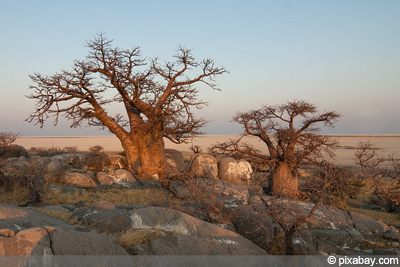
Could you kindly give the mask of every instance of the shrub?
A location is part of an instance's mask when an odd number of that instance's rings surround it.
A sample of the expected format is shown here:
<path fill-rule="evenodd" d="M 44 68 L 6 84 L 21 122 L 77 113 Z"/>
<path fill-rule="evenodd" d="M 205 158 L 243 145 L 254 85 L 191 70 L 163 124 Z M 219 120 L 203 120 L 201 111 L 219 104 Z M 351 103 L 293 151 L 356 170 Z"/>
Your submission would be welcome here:
<path fill-rule="evenodd" d="M 355 199 L 360 191 L 360 188 L 364 185 L 362 180 L 348 168 L 336 166 L 327 162 L 323 162 L 318 166 L 316 167 L 311 175 L 300 187 L 305 194 L 305 196 L 312 199 L 316 196 L 322 197 L 324 204 L 331 205 L 341 208 L 347 209 L 348 207 L 346 200 L 349 199 Z"/>
<path fill-rule="evenodd" d="M 21 136 L 20 135 L 19 133 L 5 132 L 0 132 L 0 147 L 7 147 L 9 146 L 16 141 L 17 138 Z"/>
<path fill-rule="evenodd" d="M 0 158 L 4 158 L 6 159 L 12 157 L 28 156 L 27 152 L 25 150 L 22 146 L 14 145 L 10 145 L 8 146 L 0 146 Z"/>
<path fill-rule="evenodd" d="M 226 199 L 214 193 L 212 188 L 210 188 L 208 184 L 200 179 L 196 179 L 190 176 L 187 176 L 186 179 L 182 179 L 179 183 L 188 190 L 190 196 L 188 200 L 189 202 L 200 203 L 199 207 L 201 210 L 202 215 L 206 218 L 206 220 L 212 223 L 220 223 L 224 224 L 229 223 L 233 221 L 237 218 L 238 214 L 232 212 L 225 204 Z M 178 202 L 175 206 L 171 208 L 185 212 L 182 208 L 181 203 Z"/>
<path fill-rule="evenodd" d="M 0 171 L 0 186 L 1 196 L 2 202 L 4 202 L 21 206 L 27 206 L 41 201 L 42 196 L 46 189 L 44 178 L 44 166 L 35 162 L 29 162 L 21 168 L 12 171 L 6 174 Z"/>

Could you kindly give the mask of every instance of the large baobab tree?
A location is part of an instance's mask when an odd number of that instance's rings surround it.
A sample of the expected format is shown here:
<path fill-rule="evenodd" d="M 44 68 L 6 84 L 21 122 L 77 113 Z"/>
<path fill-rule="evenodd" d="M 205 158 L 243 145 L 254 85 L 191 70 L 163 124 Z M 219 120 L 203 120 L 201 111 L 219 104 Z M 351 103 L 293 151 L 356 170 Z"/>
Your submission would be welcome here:
<path fill-rule="evenodd" d="M 335 122 L 340 116 L 337 112 L 331 111 L 330 112 L 318 113 L 316 106 L 308 102 L 301 100 L 295 101 L 290 101 L 284 104 L 273 106 L 265 106 L 259 109 L 237 114 L 232 120 L 242 125 L 244 129 L 243 135 L 237 140 L 232 140 L 229 142 L 217 144 L 211 148 L 210 152 L 238 157 L 245 157 L 252 161 L 267 164 L 271 167 L 271 174 L 270 180 L 271 190 L 273 194 L 282 195 L 294 195 L 298 194 L 298 168 L 301 163 L 315 163 L 319 160 L 325 151 L 330 156 L 334 155 L 331 149 L 337 142 L 325 135 L 319 135 L 319 129 L 315 127 L 318 123 L 327 126 L 333 126 Z M 244 136 L 254 136 L 259 138 L 266 146 L 268 154 L 256 149 L 252 146 L 242 141 Z"/>
<path fill-rule="evenodd" d="M 71 127 L 77 127 L 86 121 L 89 126 L 101 126 L 106 128 L 118 137 L 126 154 L 127 161 L 130 169 L 140 173 L 142 177 L 155 179 L 165 174 L 164 136 L 172 141 L 178 143 L 182 142 L 188 137 L 199 132 L 199 128 L 205 124 L 205 120 L 194 117 L 193 108 L 202 108 L 206 103 L 198 99 L 198 90 L 194 85 L 202 83 L 212 88 L 217 89 L 213 78 L 226 72 L 224 68 L 215 66 L 214 61 L 210 59 L 196 61 L 189 49 L 179 47 L 173 61 L 161 64 L 158 59 L 148 59 L 141 57 L 140 49 L 136 47 L 124 50 L 114 46 L 112 41 L 99 34 L 92 41 L 86 42 L 89 49 L 86 59 L 75 61 L 71 71 L 63 71 L 49 76 L 36 73 L 30 76 L 34 84 L 30 88 L 34 92 L 27 97 L 36 100 L 36 109 L 26 121 L 39 123 L 42 127 L 46 119 L 54 115 L 56 125 L 61 115 L 71 121 Z M 107 107 L 114 103 L 118 103 L 125 109 L 123 114 L 111 114 Z"/>

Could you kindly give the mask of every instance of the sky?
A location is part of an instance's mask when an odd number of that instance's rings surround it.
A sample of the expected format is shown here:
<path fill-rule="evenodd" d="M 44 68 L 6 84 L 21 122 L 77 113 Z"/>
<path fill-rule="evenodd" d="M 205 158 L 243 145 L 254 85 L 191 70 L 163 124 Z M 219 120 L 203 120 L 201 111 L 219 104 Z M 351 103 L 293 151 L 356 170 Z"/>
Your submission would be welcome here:
<path fill-rule="evenodd" d="M 28 87 L 33 84 L 29 77 L 32 73 L 53 74 L 63 69 L 70 70 L 75 59 L 84 59 L 88 51 L 85 46 L 86 40 L 91 40 L 100 32 L 111 38 L 118 47 L 125 48 L 140 46 L 143 56 L 171 60 L 179 44 L 192 49 L 196 59 L 213 58 L 218 66 L 222 66 L 229 70 L 229 74 L 218 77 L 216 82 L 221 91 L 200 87 L 199 99 L 209 102 L 206 108 L 196 111 L 196 115 L 210 121 L 203 131 L 207 134 L 241 134 L 241 126 L 230 121 L 236 113 L 259 108 L 263 105 L 274 105 L 284 103 L 289 100 L 302 99 L 314 103 L 321 112 L 335 110 L 343 115 L 333 129 L 323 129 L 322 133 L 337 134 L 400 134 L 400 0 L 375 1 L 365 0 L 307 1 L 251 1 L 208 1 L 133 1 L 114 0 L 44 1 L 0 0 L 0 98 L 0 131 L 18 132 L 25 136 L 59 136 L 106 135 L 110 133 L 87 127 L 71 129 L 67 120 L 54 127 L 51 119 L 42 127 L 24 121 L 35 108 L 35 101 L 25 97 L 31 93 Z"/>

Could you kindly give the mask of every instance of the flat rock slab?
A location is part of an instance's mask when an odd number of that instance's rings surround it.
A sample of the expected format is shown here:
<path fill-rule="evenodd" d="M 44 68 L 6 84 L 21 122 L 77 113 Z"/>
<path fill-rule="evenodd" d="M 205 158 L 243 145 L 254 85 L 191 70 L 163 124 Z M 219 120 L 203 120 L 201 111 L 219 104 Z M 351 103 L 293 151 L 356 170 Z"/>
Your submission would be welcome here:
<path fill-rule="evenodd" d="M 266 254 L 266 252 L 262 249 L 247 239 L 234 232 L 201 220 L 184 213 L 177 211 L 159 207 L 146 207 L 140 209 L 134 210 L 130 212 L 130 217 L 132 221 L 132 228 L 137 229 L 146 229 L 151 228 L 171 232 L 176 235 L 180 235 L 196 237 L 205 240 L 218 242 L 214 244 L 225 244 L 231 246 L 230 250 L 232 254 L 235 253 L 241 249 L 247 253 L 254 254 Z M 192 251 L 191 254 L 196 254 L 200 255 L 203 253 L 200 249 L 196 251 Z M 171 242 L 172 236 L 164 242 Z M 181 242 L 182 239 L 175 239 L 175 242 Z"/>
<path fill-rule="evenodd" d="M 59 219 L 52 217 L 46 215 L 37 211 L 33 208 L 25 208 L 17 207 L 12 205 L 0 203 L 0 228 L 5 228 L 13 230 L 15 232 L 30 228 L 39 227 L 45 227 L 49 226 L 58 227 L 74 230 L 77 226 L 73 226 Z"/>
<path fill-rule="evenodd" d="M 266 253 L 264 252 L 255 250 L 248 247 L 241 246 L 231 242 L 235 241 L 212 240 L 188 235 L 171 235 L 166 237 L 153 240 L 147 245 L 147 254 L 158 255 L 261 255 Z"/>
<path fill-rule="evenodd" d="M 0 204 L 0 238 L 0 255 L 127 255 L 127 252 L 110 237 L 92 232 L 83 227 L 70 225 L 60 220 L 41 213 L 32 208 L 23 208 L 5 204 Z"/>

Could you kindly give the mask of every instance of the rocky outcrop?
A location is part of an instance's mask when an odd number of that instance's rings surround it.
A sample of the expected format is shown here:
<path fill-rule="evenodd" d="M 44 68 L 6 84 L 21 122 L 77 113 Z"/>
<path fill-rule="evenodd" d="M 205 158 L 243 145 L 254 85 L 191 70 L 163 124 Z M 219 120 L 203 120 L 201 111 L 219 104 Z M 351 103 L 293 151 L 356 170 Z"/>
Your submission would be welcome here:
<path fill-rule="evenodd" d="M 247 185 L 252 177 L 253 171 L 250 163 L 244 160 L 236 160 L 232 158 L 224 158 L 219 161 L 219 179 L 233 184 L 243 185 Z"/>
<path fill-rule="evenodd" d="M 195 177 L 199 177 L 212 178 L 217 179 L 218 177 L 218 162 L 216 158 L 211 155 L 207 154 L 196 154 L 191 157 L 189 168 L 189 172 L 191 176 Z"/>
<path fill-rule="evenodd" d="M 153 240 L 149 243 L 141 246 L 142 253 L 148 255 L 262 255 L 266 253 L 258 248 L 257 250 L 244 246 L 240 245 L 229 239 L 219 239 L 211 240 L 189 235 L 181 235 L 171 235 Z"/>
<path fill-rule="evenodd" d="M 85 187 L 89 188 L 94 187 L 97 185 L 93 179 L 94 178 L 94 174 L 90 172 L 65 172 L 63 175 L 63 180 L 68 184 L 76 186 Z"/>
<path fill-rule="evenodd" d="M 150 228 L 174 233 L 173 234 L 160 240 L 156 240 L 149 245 L 149 249 L 145 253 L 153 253 L 155 252 L 163 254 L 169 251 L 174 255 L 179 254 L 179 248 L 186 254 L 197 255 L 206 255 L 211 252 L 210 248 L 205 250 L 206 247 L 215 248 L 214 254 L 225 254 L 230 255 L 239 254 L 262 255 L 266 252 L 253 243 L 238 234 L 218 226 L 203 221 L 184 213 L 159 207 L 147 207 L 131 211 L 130 216 L 132 223 L 132 228 L 137 229 L 146 229 Z M 188 243 L 197 244 L 196 246 L 190 245 L 186 249 L 182 246 L 176 247 L 161 248 L 162 246 L 170 244 L 176 245 Z"/>
<path fill-rule="evenodd" d="M 213 224 L 201 220 L 181 212 L 160 207 L 147 207 L 127 209 L 117 209 L 119 208 L 106 209 L 99 207 L 85 207 L 76 211 L 73 215 L 83 224 L 94 228 L 100 231 L 112 234 L 125 232 L 130 229 L 144 231 L 169 233 L 168 235 L 164 235 L 145 244 L 137 244 L 127 250 L 134 254 L 159 255 L 210 255 L 228 255 L 242 254 L 257 255 L 265 254 L 265 251 L 260 248 L 253 243 L 238 234 Z"/>
<path fill-rule="evenodd" d="M 112 169 L 114 170 L 110 170 L 103 172 L 98 172 L 97 175 L 97 180 L 102 184 L 109 184 L 125 182 L 135 182 L 136 180 L 134 176 L 130 171 L 123 169 Z"/>
<path fill-rule="evenodd" d="M 299 229 L 293 241 L 299 248 L 303 248 L 312 246 L 317 254 L 333 254 L 346 255 L 357 252 L 358 254 L 369 253 L 363 250 L 369 250 L 372 248 L 382 248 L 391 249 L 399 247 L 400 237 L 399 233 L 391 229 L 386 225 L 363 215 L 352 212 L 348 213 L 335 208 L 323 206 L 319 208 L 310 221 L 299 226 Z M 306 216 L 314 205 L 307 203 L 284 199 L 273 199 L 269 204 L 279 208 L 274 211 L 277 212 L 281 219 L 286 219 L 290 221 Z M 311 253 L 315 253 L 310 250 L 304 250 L 300 249 L 296 252 L 300 254 Z"/>
<path fill-rule="evenodd" d="M 98 207 L 86 207 L 79 209 L 73 213 L 72 217 L 77 218 L 81 223 L 81 224 L 95 229 L 101 232 L 110 234 L 119 233 L 123 232 L 131 228 L 131 222 L 130 217 L 127 210 L 114 208 L 113 209 L 96 206 Z"/>
<path fill-rule="evenodd" d="M 31 208 L 21 208 L 10 205 L 0 204 L 0 227 L 1 231 L 0 240 L 0 255 L 127 255 L 127 252 L 110 237 L 95 233 L 86 228 L 70 225 L 58 219 L 42 214 Z"/>
<path fill-rule="evenodd" d="M 167 162 L 167 173 L 178 174 L 184 172 L 185 170 L 184 158 L 181 152 L 177 150 L 173 149 L 165 149 L 165 153 Z"/>

